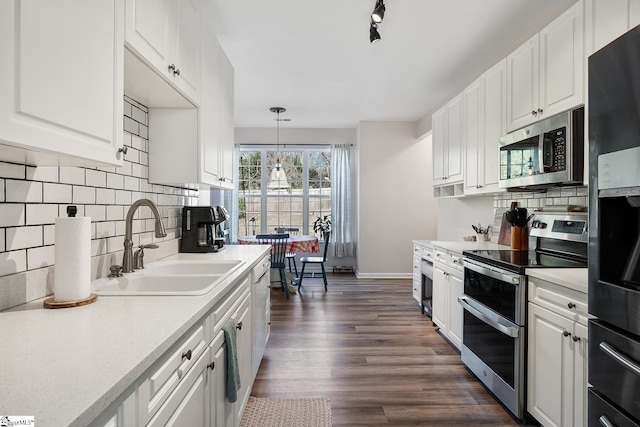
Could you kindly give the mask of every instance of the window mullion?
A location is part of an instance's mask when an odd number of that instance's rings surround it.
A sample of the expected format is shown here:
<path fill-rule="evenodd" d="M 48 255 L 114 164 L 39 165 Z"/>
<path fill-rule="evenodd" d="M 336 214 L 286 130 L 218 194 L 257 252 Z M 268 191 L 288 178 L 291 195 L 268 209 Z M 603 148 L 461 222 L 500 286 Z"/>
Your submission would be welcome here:
<path fill-rule="evenodd" d="M 303 234 L 310 234 L 309 229 L 310 226 L 309 221 L 309 178 L 310 156 L 310 152 L 303 152 L 302 159 L 303 187 L 302 198 L 302 202 Z"/>
<path fill-rule="evenodd" d="M 267 154 L 267 150 L 261 150 L 261 193 L 260 200 L 261 212 L 261 216 L 260 233 L 263 233 L 267 226 L 267 197 L 268 175 Z"/>

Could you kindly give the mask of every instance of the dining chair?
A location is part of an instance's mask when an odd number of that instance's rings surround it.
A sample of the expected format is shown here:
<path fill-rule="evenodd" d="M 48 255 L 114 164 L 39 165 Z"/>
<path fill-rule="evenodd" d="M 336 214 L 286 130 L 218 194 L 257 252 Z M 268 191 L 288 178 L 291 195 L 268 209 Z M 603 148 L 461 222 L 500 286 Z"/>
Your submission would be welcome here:
<path fill-rule="evenodd" d="M 327 291 L 327 282 L 326 273 L 324 265 L 327 259 L 327 252 L 328 250 L 330 233 L 325 233 L 324 237 L 324 249 L 322 257 L 301 257 L 300 260 L 302 263 L 302 267 L 301 274 L 294 279 L 298 287 L 299 291 L 302 283 L 305 270 L 306 264 L 320 264 L 323 278 L 325 291 Z"/>
<path fill-rule="evenodd" d="M 289 233 L 279 233 L 275 234 L 263 234 L 255 236 L 257 241 L 262 244 L 271 244 L 271 255 L 270 259 L 271 263 L 271 268 L 279 270 L 281 286 L 286 295 L 286 298 L 289 299 L 289 289 L 286 282 L 285 267 L 287 241 L 289 238 Z"/>
<path fill-rule="evenodd" d="M 295 270 L 295 277 L 298 273 L 296 261 L 297 252 L 286 252 L 286 258 L 288 262 L 288 267 L 290 272 L 293 273 Z M 299 231 L 299 228 L 295 228 L 291 227 L 288 228 L 284 227 L 276 227 L 275 229 L 276 233 L 288 233 L 291 235 L 297 235 Z M 292 268 L 292 261 L 293 263 L 293 271 Z"/>

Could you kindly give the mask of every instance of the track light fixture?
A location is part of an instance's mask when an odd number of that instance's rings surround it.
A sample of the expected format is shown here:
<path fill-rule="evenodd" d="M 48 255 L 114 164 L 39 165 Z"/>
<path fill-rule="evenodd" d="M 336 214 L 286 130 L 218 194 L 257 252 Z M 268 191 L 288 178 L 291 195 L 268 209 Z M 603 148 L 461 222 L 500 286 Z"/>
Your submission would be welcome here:
<path fill-rule="evenodd" d="M 373 43 L 378 41 L 382 38 L 377 30 L 377 24 L 373 22 L 371 22 L 370 31 L 370 42 Z"/>
<path fill-rule="evenodd" d="M 377 24 L 381 23 L 384 18 L 384 14 L 386 9 L 383 0 L 377 0 L 373 11 L 371 17 L 372 21 Z"/>
<path fill-rule="evenodd" d="M 370 34 L 370 42 L 373 43 L 379 41 L 381 37 L 378 31 L 378 26 L 384 18 L 385 11 L 386 9 L 383 0 L 376 0 L 375 6 L 373 11 L 371 15 Z"/>

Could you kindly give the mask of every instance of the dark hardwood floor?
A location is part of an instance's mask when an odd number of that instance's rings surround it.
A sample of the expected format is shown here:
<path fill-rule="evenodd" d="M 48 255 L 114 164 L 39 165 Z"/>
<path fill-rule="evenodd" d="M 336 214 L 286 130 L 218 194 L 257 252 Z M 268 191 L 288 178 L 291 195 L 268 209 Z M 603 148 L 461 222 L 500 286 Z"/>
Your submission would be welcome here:
<path fill-rule="evenodd" d="M 323 290 L 322 279 L 305 279 L 301 292 L 286 300 L 280 289 L 271 289 L 271 336 L 251 394 L 256 397 L 328 397 L 331 401 L 334 426 L 389 426 L 412 425 L 437 426 L 517 426 L 511 417 L 464 367 L 457 352 L 437 334 L 430 320 L 423 316 L 411 294 L 411 280 L 356 279 L 352 274 L 330 274 L 328 293 Z"/>

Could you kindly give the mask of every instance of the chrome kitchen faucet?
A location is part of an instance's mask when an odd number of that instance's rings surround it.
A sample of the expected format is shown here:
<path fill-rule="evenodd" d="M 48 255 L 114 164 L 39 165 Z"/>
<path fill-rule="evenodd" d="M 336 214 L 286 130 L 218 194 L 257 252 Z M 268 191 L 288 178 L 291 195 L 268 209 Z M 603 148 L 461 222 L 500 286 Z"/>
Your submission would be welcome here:
<path fill-rule="evenodd" d="M 150 199 L 138 199 L 129 209 L 126 218 L 126 222 L 124 246 L 124 252 L 122 266 L 122 272 L 126 273 L 134 271 L 134 263 L 132 247 L 133 247 L 132 234 L 132 227 L 133 217 L 138 207 L 142 205 L 148 206 L 151 210 L 155 218 L 155 236 L 158 238 L 166 236 L 166 231 L 157 206 Z"/>

